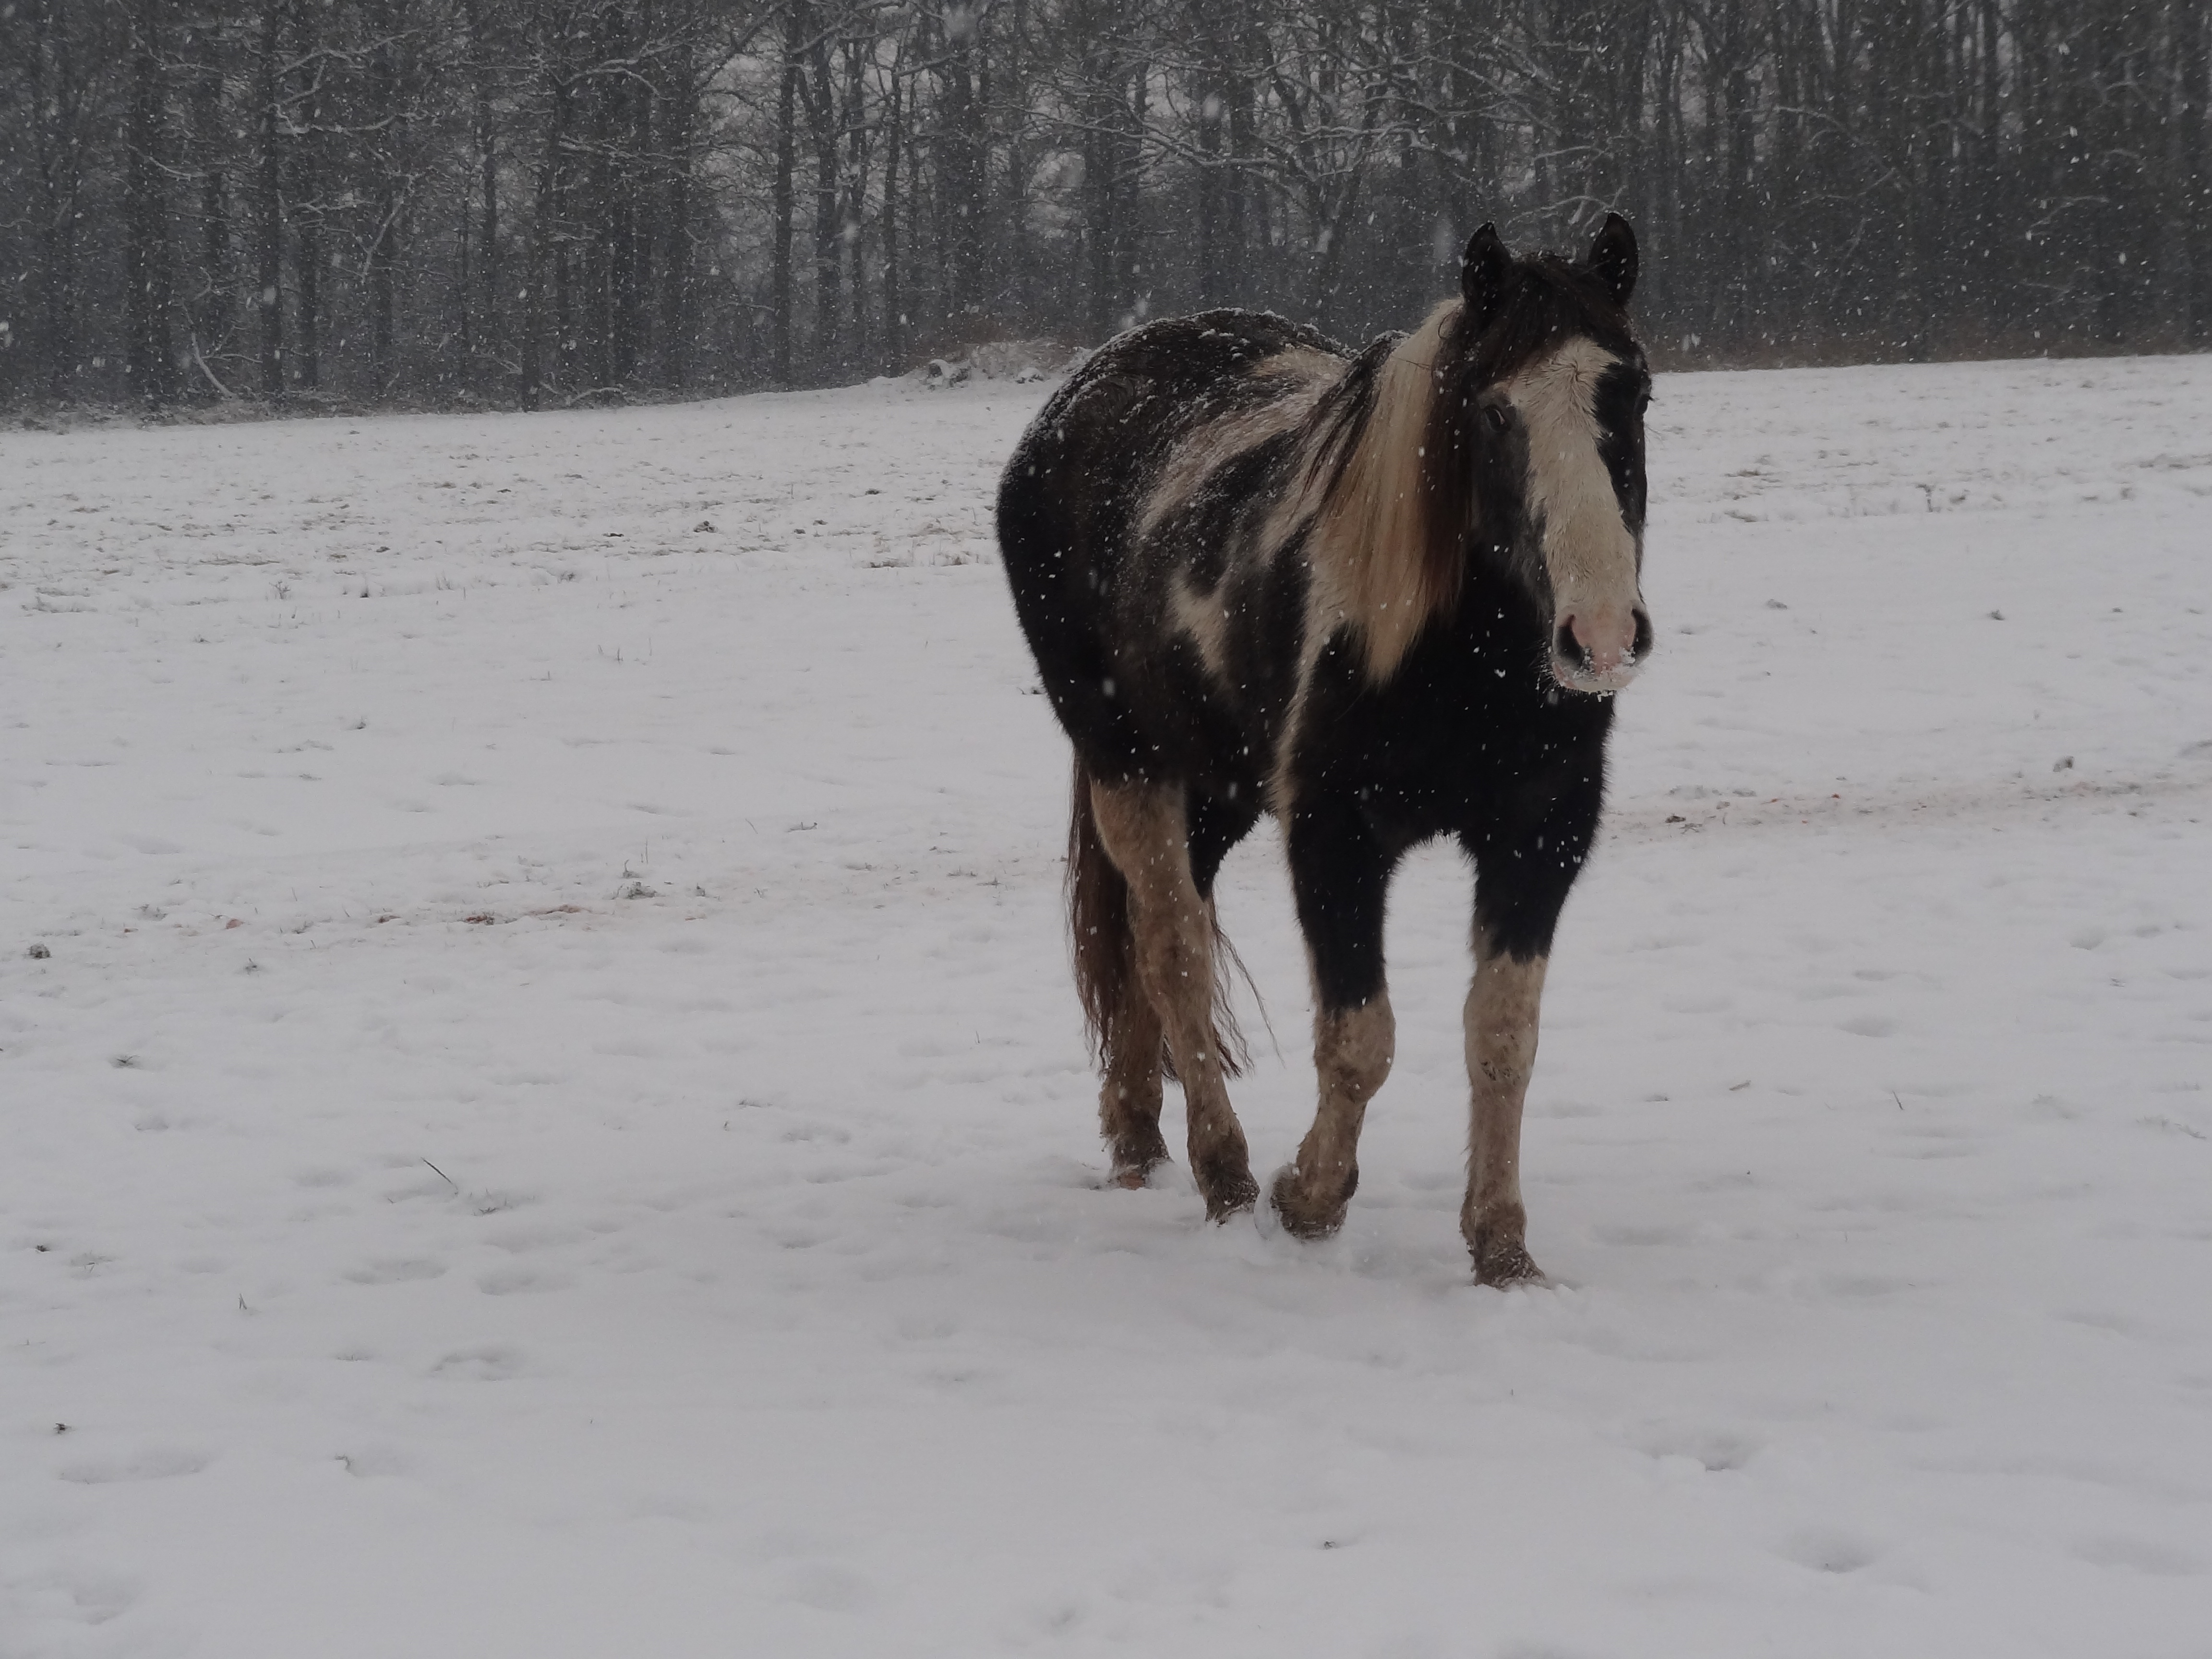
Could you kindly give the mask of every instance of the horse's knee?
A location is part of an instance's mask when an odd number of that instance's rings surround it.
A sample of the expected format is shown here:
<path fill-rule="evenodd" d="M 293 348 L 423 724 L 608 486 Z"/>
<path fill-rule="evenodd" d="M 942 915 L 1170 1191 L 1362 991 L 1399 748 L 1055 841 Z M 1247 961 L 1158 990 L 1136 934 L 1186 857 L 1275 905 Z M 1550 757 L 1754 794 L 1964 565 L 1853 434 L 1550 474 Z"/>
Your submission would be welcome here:
<path fill-rule="evenodd" d="M 1340 1097 L 1364 1106 L 1388 1079 L 1395 1056 L 1395 1018 L 1387 994 L 1380 993 L 1358 1007 L 1323 1014 L 1316 1024 L 1316 1063 L 1324 1099 Z"/>

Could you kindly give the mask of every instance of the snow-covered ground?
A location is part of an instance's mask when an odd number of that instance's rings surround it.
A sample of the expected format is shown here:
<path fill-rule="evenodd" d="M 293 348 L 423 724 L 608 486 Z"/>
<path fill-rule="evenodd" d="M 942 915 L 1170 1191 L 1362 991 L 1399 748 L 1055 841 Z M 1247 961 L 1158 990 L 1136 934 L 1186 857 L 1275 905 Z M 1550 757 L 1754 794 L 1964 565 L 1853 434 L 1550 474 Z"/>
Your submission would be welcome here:
<path fill-rule="evenodd" d="M 1458 1234 L 1466 876 L 1440 853 L 1403 872 L 1390 933 L 1401 1060 L 1370 1117 L 1350 1224 L 1323 1247 L 1204 1220 L 1188 1181 L 1106 1191 L 1057 913 L 1066 760 L 1012 620 L 988 533 L 993 477 L 1041 388 L 867 389 L 629 411 L 0 436 L 0 1654 L 25 1656 L 960 1656 L 1014 1653 L 1598 1659 L 1602 1656 L 2185 1656 L 2212 1650 L 2212 358 L 1673 377 L 1653 412 L 1649 586 L 1662 653 L 1624 704 L 1610 830 L 1562 929 L 1525 1152 L 1533 1248 L 1556 1285 L 1505 1295 L 1472 1287 Z M 1289 1154 L 1310 1112 L 1303 968 L 1272 838 L 1260 835 L 1225 872 L 1223 905 L 1280 1040 L 1236 1095 L 1263 1170 Z"/>

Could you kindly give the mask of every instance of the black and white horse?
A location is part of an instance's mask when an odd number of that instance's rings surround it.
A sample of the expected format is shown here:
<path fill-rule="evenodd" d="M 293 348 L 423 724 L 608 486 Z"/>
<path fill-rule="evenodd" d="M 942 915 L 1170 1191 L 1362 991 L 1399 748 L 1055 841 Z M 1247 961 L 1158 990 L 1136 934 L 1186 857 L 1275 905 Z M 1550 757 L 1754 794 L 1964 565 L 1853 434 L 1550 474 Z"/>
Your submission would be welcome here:
<path fill-rule="evenodd" d="M 1259 1194 L 1224 1079 L 1237 1073 L 1237 1041 L 1222 1012 L 1212 886 L 1224 857 L 1267 811 L 1282 824 L 1314 992 L 1318 1115 L 1270 1198 L 1288 1231 L 1315 1237 L 1338 1229 L 1357 1185 L 1356 1146 L 1365 1108 L 1390 1071 L 1395 1036 L 1382 960 L 1386 893 L 1395 862 L 1416 842 L 1453 835 L 1475 865 L 1473 982 L 1464 1008 L 1473 1127 L 1462 1229 L 1482 1283 L 1533 1279 L 1517 1165 L 1523 1101 L 1536 1051 L 1540 998 L 1557 919 L 1598 828 L 1612 702 L 1652 647 L 1639 581 L 1645 501 L 1643 421 L 1650 375 L 1625 315 L 1638 264 L 1630 226 L 1609 216 L 1583 260 L 1514 256 L 1486 224 L 1466 248 L 1461 291 L 1409 336 L 1385 336 L 1357 355 L 1279 317 L 1226 309 L 1141 326 L 1103 346 L 1047 404 L 1009 463 L 998 498 L 998 531 L 1020 622 L 1076 756 L 1068 879 L 1078 984 L 1103 1072 L 1100 1116 L 1118 1182 L 1139 1186 L 1168 1152 L 1159 1127 L 1164 1074 L 1184 1087 L 1192 1171 L 1215 1220 L 1251 1206 Z"/>

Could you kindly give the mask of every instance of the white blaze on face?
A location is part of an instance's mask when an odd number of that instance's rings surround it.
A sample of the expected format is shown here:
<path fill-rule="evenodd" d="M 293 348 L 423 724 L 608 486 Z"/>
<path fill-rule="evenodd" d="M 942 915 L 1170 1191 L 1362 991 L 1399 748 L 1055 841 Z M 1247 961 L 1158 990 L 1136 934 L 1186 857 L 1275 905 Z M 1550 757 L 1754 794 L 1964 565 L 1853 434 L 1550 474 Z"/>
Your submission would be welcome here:
<path fill-rule="evenodd" d="M 1528 510 L 1541 522 L 1543 554 L 1554 599 L 1553 671 L 1562 684 L 1581 690 L 1613 690 L 1626 684 L 1638 670 L 1635 645 L 1641 608 L 1636 538 L 1624 521 L 1612 478 L 1599 448 L 1602 434 L 1594 410 L 1600 378 L 1620 361 L 1588 339 L 1576 339 L 1514 377 L 1504 388 L 1522 422 L 1528 442 Z M 1559 649 L 1561 635 L 1573 642 L 1571 653 Z"/>

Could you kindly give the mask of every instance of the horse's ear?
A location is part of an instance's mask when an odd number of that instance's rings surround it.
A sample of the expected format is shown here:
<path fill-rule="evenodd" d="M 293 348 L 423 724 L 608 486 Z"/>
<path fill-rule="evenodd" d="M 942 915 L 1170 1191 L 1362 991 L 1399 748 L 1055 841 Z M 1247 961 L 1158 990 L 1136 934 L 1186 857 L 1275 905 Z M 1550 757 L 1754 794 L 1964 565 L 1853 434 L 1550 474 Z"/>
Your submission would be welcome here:
<path fill-rule="evenodd" d="M 1494 223 L 1486 222 L 1472 237 L 1462 255 L 1461 283 L 1467 320 L 1475 335 L 1486 329 L 1502 305 L 1513 272 L 1513 257 L 1498 234 Z"/>
<path fill-rule="evenodd" d="M 1587 260 L 1588 267 L 1605 288 L 1618 307 L 1625 311 L 1638 279 L 1638 253 L 1634 232 L 1627 222 L 1617 214 L 1608 212 L 1593 242 Z"/>

